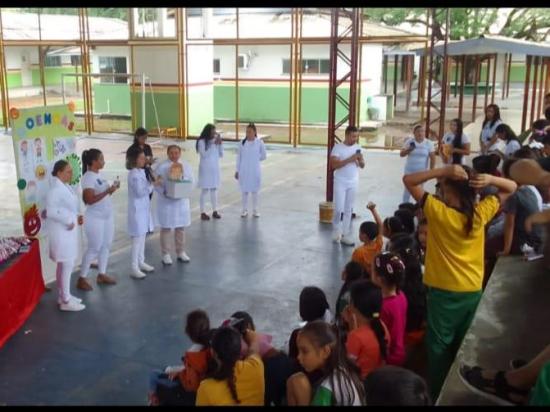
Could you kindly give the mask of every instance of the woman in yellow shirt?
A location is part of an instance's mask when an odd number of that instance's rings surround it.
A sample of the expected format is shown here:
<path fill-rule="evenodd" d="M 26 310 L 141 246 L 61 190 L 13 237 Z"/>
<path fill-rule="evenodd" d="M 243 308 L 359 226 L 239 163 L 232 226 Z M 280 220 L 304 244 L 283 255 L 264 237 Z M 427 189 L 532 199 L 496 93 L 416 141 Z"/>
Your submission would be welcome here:
<path fill-rule="evenodd" d="M 196 406 L 220 406 L 235 405 L 264 406 L 265 383 L 264 378 L 264 366 L 259 353 L 259 343 L 255 331 L 247 330 L 245 340 L 249 348 L 248 356 L 243 360 L 239 360 L 241 348 L 241 335 L 234 327 L 221 327 L 215 333 L 212 339 L 211 346 L 212 355 L 217 367 L 210 376 L 201 382 L 197 392 Z"/>
<path fill-rule="evenodd" d="M 423 172 L 419 172 L 404 176 L 403 182 L 415 200 L 421 204 L 428 223 L 424 281 L 428 289 L 427 300 L 427 323 L 426 344 L 428 351 L 428 371 L 433 400 L 438 398 L 439 392 L 458 349 L 469 326 L 481 297 L 484 262 L 485 225 L 494 217 L 503 201 L 517 189 L 516 183 L 510 180 L 485 174 L 477 174 L 467 166 L 454 165 Z M 440 197 L 436 197 L 424 191 L 421 184 L 432 179 L 437 179 L 440 184 Z M 488 196 L 476 203 L 477 190 L 489 185 L 498 187 L 498 194 Z"/>

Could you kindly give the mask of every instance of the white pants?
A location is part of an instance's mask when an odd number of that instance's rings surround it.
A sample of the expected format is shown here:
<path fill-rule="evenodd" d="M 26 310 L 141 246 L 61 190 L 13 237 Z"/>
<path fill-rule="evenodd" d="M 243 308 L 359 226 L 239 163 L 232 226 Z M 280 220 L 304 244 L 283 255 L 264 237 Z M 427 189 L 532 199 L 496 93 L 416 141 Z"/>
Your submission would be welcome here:
<path fill-rule="evenodd" d="M 107 218 L 99 218 L 95 216 L 86 215 L 84 221 L 84 229 L 87 239 L 87 249 L 83 257 L 81 268 L 81 277 L 87 278 L 92 261 L 98 257 L 98 264 L 99 274 L 106 274 L 107 265 L 114 234 L 114 219 L 112 215 Z"/>
<path fill-rule="evenodd" d="M 142 235 L 140 236 L 132 237 L 132 241 L 131 258 L 132 269 L 135 270 L 139 269 L 139 266 L 144 263 L 144 257 L 145 245 L 146 235 Z"/>
<path fill-rule="evenodd" d="M 56 273 L 56 278 L 58 293 L 58 302 L 68 303 L 71 296 L 70 289 L 71 274 L 74 267 L 74 262 L 70 261 L 66 261 L 62 262 L 57 262 Z"/>
<path fill-rule="evenodd" d="M 333 221 L 333 229 L 335 233 L 344 235 L 345 236 L 350 236 L 352 229 L 352 212 L 356 194 L 356 183 L 343 183 L 335 180 L 333 187 L 334 210 Z M 343 215 L 343 219 L 341 219 L 342 213 Z"/>
<path fill-rule="evenodd" d="M 205 213 L 206 196 L 209 192 L 210 194 L 210 199 L 213 211 L 217 211 L 217 197 L 218 197 L 216 188 L 212 189 L 203 189 L 201 190 L 200 201 L 200 207 L 201 213 Z"/>
<path fill-rule="evenodd" d="M 258 211 L 259 196 L 259 192 L 250 192 L 252 196 L 252 204 L 253 210 L 254 212 Z M 248 210 L 248 196 L 249 192 L 242 192 L 242 208 L 243 212 Z"/>

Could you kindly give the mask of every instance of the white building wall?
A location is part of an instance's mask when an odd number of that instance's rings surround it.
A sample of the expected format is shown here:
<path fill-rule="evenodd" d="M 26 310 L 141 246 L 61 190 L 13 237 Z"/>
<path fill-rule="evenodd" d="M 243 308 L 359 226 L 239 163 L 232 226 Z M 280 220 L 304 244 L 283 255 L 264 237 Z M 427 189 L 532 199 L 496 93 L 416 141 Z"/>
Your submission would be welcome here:
<path fill-rule="evenodd" d="M 152 83 L 177 84 L 178 78 L 177 67 L 178 69 L 177 58 L 178 55 L 176 46 L 140 46 L 134 48 L 134 73 L 144 73 L 151 78 Z"/>
<path fill-rule="evenodd" d="M 90 54 L 92 66 L 92 73 L 100 73 L 99 62 L 99 57 L 126 57 L 126 62 L 127 72 L 129 73 L 131 69 L 130 66 L 130 51 L 128 47 L 120 46 L 96 46 L 95 49 L 90 50 Z"/>

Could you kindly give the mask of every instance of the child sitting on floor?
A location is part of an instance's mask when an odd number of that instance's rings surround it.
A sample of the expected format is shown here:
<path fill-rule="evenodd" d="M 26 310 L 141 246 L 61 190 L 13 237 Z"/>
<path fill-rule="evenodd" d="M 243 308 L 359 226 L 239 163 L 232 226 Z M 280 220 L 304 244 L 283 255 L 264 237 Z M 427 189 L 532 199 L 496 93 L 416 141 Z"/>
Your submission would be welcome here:
<path fill-rule="evenodd" d="M 383 238 L 382 233 L 383 227 L 382 220 L 377 211 L 376 206 L 373 202 L 369 202 L 367 206 L 374 218 L 376 222 L 363 222 L 360 227 L 359 234 L 359 238 L 363 245 L 356 248 L 353 252 L 351 260 L 362 265 L 364 271 L 368 274 L 370 271 L 373 259 L 382 249 L 383 245 Z"/>
<path fill-rule="evenodd" d="M 196 310 L 188 313 L 187 318 L 185 332 L 194 344 L 185 352 L 183 359 L 183 365 L 175 367 L 167 367 L 164 372 L 158 371 L 153 371 L 150 378 L 149 395 L 149 405 L 153 406 L 160 405 L 194 405 L 196 392 L 200 382 L 206 374 L 210 353 L 208 346 L 210 334 L 210 325 L 208 315 L 203 310 Z"/>
<path fill-rule="evenodd" d="M 420 376 L 409 370 L 400 367 L 392 366 L 384 366 L 372 372 L 365 381 L 366 397 L 367 406 L 430 406 L 431 402 L 426 383 Z"/>
<path fill-rule="evenodd" d="M 351 261 L 346 264 L 344 269 L 341 274 L 341 278 L 344 282 L 337 297 L 335 315 L 336 322 L 340 324 L 341 318 L 341 314 L 344 309 L 349 303 L 350 298 L 350 294 L 349 290 L 351 285 L 354 281 L 366 278 L 365 272 L 362 265 L 357 262 Z"/>

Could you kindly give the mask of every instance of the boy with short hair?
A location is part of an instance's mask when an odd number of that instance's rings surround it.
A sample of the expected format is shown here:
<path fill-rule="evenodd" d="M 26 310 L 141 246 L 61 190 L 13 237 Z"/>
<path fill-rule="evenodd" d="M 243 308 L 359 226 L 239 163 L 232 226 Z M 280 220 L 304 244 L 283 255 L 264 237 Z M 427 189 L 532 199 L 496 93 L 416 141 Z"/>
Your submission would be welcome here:
<path fill-rule="evenodd" d="M 369 202 L 367 207 L 371 212 L 376 222 L 363 222 L 360 227 L 359 232 L 359 237 L 363 245 L 356 248 L 353 253 L 351 260 L 360 264 L 364 269 L 366 273 L 371 274 L 371 265 L 376 255 L 381 252 L 383 245 L 382 229 L 383 223 L 381 218 L 376 209 L 376 205 L 372 202 Z"/>

